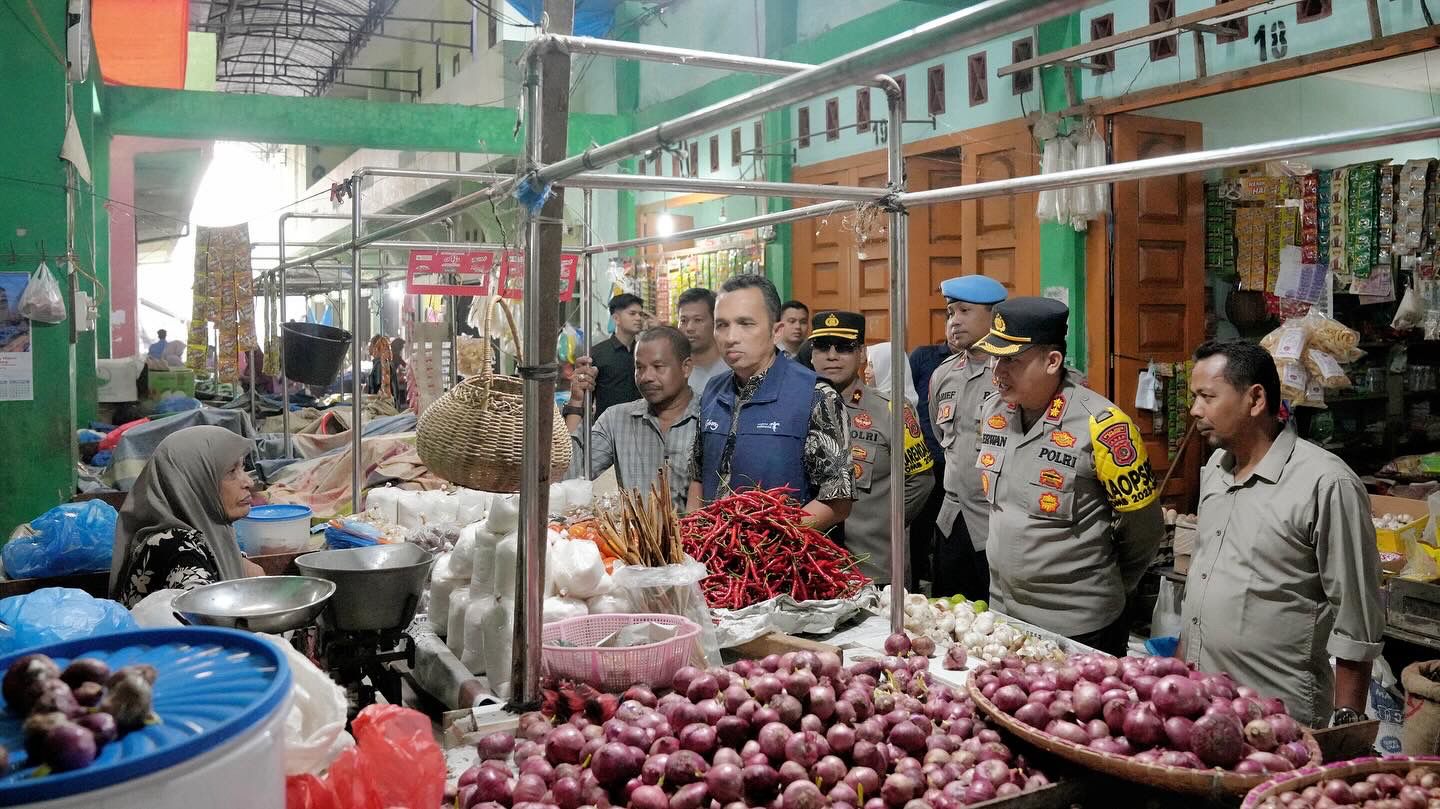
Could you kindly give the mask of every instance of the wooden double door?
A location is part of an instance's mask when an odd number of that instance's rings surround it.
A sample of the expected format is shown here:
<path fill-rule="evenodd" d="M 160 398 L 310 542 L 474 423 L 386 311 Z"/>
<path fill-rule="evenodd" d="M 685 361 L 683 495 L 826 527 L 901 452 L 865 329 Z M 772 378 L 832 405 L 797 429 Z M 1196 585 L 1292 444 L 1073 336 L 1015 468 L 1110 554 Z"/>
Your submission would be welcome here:
<path fill-rule="evenodd" d="M 1112 184 L 1111 227 L 1090 226 L 1083 279 L 1071 293 L 1072 306 L 1084 299 L 1088 384 L 1130 413 L 1143 435 L 1157 476 L 1171 468 L 1166 436 L 1154 433 L 1150 413 L 1134 409 L 1138 375 L 1149 362 L 1185 361 L 1205 336 L 1204 209 L 1202 176 L 1191 174 Z M 943 340 L 945 307 L 937 286 L 945 278 L 976 272 L 999 280 L 1014 295 L 1037 295 L 1041 292 L 1039 234 L 1034 193 L 915 208 L 908 215 L 908 262 L 907 349 Z M 866 223 L 853 214 L 797 223 L 793 227 L 793 294 L 814 310 L 832 308 L 860 311 L 867 319 L 867 342 L 885 342 L 889 333 L 887 218 L 882 214 Z M 907 148 L 908 189 L 917 190 L 963 185 L 1039 173 L 1037 147 L 1024 121 L 1015 121 L 921 142 Z M 1121 114 L 1108 121 L 1112 163 L 1199 150 L 1203 142 L 1199 123 Z M 796 182 L 882 187 L 887 183 L 883 151 L 795 170 Z M 1198 487 L 1198 469 L 1207 450 L 1194 438 L 1163 494 L 1182 508 L 1191 504 Z"/>
<path fill-rule="evenodd" d="M 920 207 L 908 212 L 908 291 L 906 313 L 907 350 L 944 338 L 945 302 L 938 289 L 942 279 L 975 272 L 998 279 L 1015 295 L 1039 294 L 1038 228 L 1034 215 L 1035 195 L 1029 194 Z M 793 296 L 815 309 L 845 309 L 865 315 L 867 343 L 887 342 L 890 328 L 888 217 L 879 211 L 868 217 L 853 213 L 796 223 L 793 227 Z M 1022 122 L 1011 122 L 929 141 L 906 151 L 907 190 L 925 190 L 1034 174 L 1038 169 L 1030 134 Z M 888 180 L 884 152 L 880 152 L 795 170 L 795 182 L 884 188 Z"/>

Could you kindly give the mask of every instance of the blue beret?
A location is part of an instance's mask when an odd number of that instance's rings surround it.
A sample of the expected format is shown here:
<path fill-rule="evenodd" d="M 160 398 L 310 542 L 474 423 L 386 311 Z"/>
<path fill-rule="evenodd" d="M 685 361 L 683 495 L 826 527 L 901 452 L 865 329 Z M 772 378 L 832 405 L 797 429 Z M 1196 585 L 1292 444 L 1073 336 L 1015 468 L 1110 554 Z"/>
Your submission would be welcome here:
<path fill-rule="evenodd" d="M 994 279 L 981 275 L 968 275 L 944 280 L 940 286 L 940 290 L 943 296 L 948 299 L 986 305 L 992 305 L 1006 299 L 1007 291 L 1004 286 Z"/>

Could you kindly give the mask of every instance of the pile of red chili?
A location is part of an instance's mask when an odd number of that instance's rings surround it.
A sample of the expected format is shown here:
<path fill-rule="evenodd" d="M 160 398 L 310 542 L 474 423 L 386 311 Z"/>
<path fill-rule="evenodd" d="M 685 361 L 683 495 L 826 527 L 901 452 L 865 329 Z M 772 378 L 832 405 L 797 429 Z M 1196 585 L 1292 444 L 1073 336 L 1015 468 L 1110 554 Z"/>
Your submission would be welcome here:
<path fill-rule="evenodd" d="M 842 598 L 850 596 L 871 581 L 859 571 L 856 559 L 843 548 L 803 522 L 808 515 L 786 496 L 786 488 L 767 490 L 757 489 L 738 492 L 720 499 L 680 519 L 683 548 L 688 555 L 705 565 L 711 573 L 700 583 L 708 603 L 715 608 L 739 609 L 786 593 L 798 601 Z"/>

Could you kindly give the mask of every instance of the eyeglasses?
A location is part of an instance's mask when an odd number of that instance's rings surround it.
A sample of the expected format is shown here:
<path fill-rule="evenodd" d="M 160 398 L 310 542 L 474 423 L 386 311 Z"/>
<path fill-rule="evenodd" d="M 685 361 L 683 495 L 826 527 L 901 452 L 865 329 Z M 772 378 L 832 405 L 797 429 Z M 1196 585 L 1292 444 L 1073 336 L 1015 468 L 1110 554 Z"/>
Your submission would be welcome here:
<path fill-rule="evenodd" d="M 839 343 L 835 342 L 814 342 L 812 345 L 812 353 L 822 353 L 832 351 L 836 353 L 849 355 L 854 353 L 860 349 L 858 343 L 848 342 Z"/>

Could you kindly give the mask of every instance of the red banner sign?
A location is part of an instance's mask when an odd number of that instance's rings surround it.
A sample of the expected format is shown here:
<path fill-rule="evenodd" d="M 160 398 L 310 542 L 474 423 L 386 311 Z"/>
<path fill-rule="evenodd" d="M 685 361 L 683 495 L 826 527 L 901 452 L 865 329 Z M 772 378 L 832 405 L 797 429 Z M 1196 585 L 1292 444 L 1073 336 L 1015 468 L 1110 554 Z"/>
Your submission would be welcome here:
<path fill-rule="evenodd" d="M 406 290 L 408 294 L 429 294 L 467 296 L 486 296 L 497 290 L 502 298 L 517 300 L 522 299 L 525 270 L 525 255 L 524 251 L 481 251 L 450 251 L 437 248 L 430 250 L 411 250 L 409 259 Z M 566 253 L 561 255 L 559 302 L 569 302 L 574 299 L 580 258 L 578 254 Z"/>

